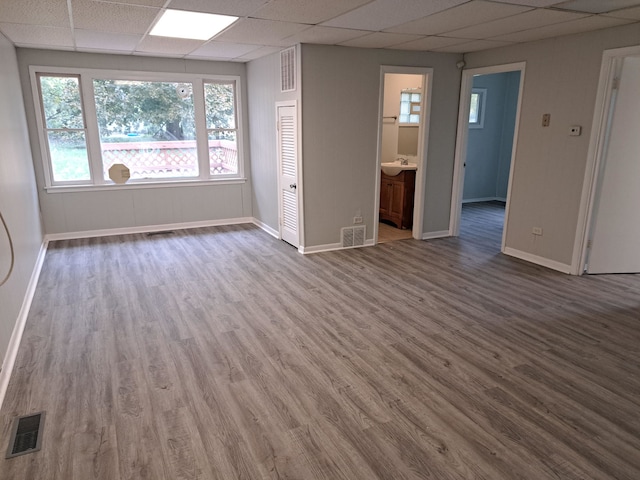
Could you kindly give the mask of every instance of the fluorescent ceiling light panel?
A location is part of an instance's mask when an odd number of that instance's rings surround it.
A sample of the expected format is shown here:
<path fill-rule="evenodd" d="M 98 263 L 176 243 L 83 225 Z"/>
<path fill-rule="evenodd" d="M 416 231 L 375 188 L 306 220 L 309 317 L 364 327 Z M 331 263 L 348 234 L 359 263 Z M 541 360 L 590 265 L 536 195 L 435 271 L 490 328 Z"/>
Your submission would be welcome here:
<path fill-rule="evenodd" d="M 167 9 L 162 15 L 156 24 L 151 30 L 150 35 L 178 38 L 202 40 L 208 40 L 223 30 L 236 21 L 239 17 L 224 15 Z"/>
<path fill-rule="evenodd" d="M 596 14 L 610 12 L 629 7 L 640 5 L 640 0 L 571 0 L 559 4 L 553 5 L 553 8 Z"/>

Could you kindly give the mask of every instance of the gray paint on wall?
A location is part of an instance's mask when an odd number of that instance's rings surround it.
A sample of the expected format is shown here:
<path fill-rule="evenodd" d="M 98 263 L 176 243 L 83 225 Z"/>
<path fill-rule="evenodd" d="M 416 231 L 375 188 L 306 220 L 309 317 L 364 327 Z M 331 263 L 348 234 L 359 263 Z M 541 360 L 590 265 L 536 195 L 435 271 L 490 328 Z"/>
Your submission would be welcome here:
<path fill-rule="evenodd" d="M 19 315 L 43 240 L 43 236 L 38 205 L 37 193 L 25 116 L 17 61 L 14 46 L 0 34 L 0 116 L 0 138 L 2 142 L 2 150 L 0 154 L 0 209 L 10 230 L 15 250 L 15 264 L 13 272 L 6 284 L 0 287 L 0 359 L 4 359 L 12 332 Z M 6 275 L 10 265 L 10 251 L 4 228 L 0 226 L 0 280 Z"/>
<path fill-rule="evenodd" d="M 251 183 L 224 185 L 183 186 L 140 189 L 121 189 L 75 192 L 47 192 L 44 188 L 44 176 L 39 139 L 36 126 L 34 102 L 31 94 L 30 65 L 155 72 L 238 75 L 242 78 L 244 104 L 243 117 L 245 165 L 245 176 L 251 177 L 248 123 L 246 68 L 244 64 L 236 63 L 98 54 L 28 49 L 16 49 L 25 101 L 25 108 L 37 182 L 46 233 L 59 233 L 189 222 L 220 220 L 252 216 L 251 205 Z"/>
<path fill-rule="evenodd" d="M 429 145 L 427 153 L 427 177 L 424 219 L 424 232 L 448 230 L 459 91 L 461 75 L 455 64 L 461 59 L 461 55 L 313 45 L 302 45 L 302 79 L 304 87 L 302 92 L 303 154 L 306 247 L 338 243 L 340 239 L 340 228 L 351 225 L 356 212 L 360 211 L 367 226 L 367 234 L 370 239 L 378 213 L 374 211 L 380 85 L 380 66 L 385 65 L 434 67 Z"/>
<path fill-rule="evenodd" d="M 278 185 L 276 120 L 276 102 L 299 99 L 300 85 L 295 92 L 280 93 L 280 55 L 276 53 L 247 63 L 247 81 L 250 94 L 248 100 L 251 158 L 251 169 L 254 180 L 252 184 L 252 208 L 254 217 L 274 230 L 278 230 L 278 219 L 279 213 L 277 185 Z"/>
<path fill-rule="evenodd" d="M 506 241 L 506 247 L 568 265 L 571 264 L 576 233 L 597 89 L 603 50 L 640 44 L 640 28 L 636 25 L 629 25 L 467 54 L 465 58 L 468 68 L 473 68 L 525 61 L 526 65 L 517 148 L 514 166 Z M 582 125 L 583 133 L 578 137 L 569 137 L 570 125 Z M 541 118 L 544 113 L 551 113 L 550 127 L 541 127 Z M 543 227 L 544 236 L 532 236 L 531 229 L 535 226 Z"/>
<path fill-rule="evenodd" d="M 520 72 L 501 73 L 475 76 L 473 80 L 473 87 L 485 89 L 486 93 L 484 122 L 482 128 L 470 128 L 468 134 L 467 152 L 463 196 L 463 200 L 467 201 L 491 198 L 506 199 L 508 183 L 519 86 Z"/>

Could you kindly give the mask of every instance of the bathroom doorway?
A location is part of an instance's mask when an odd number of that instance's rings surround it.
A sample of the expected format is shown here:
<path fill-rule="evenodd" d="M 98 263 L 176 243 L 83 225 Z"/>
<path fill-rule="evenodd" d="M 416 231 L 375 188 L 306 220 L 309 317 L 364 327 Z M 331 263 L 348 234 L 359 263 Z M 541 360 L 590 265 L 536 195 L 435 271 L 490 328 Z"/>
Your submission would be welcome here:
<path fill-rule="evenodd" d="M 453 188 L 450 230 L 453 236 L 462 236 L 491 251 L 503 252 L 508 225 L 508 209 L 513 165 L 516 149 L 521 96 L 524 74 L 524 63 L 463 70 Z"/>
<path fill-rule="evenodd" d="M 430 101 L 430 82 L 432 75 L 432 69 L 427 68 L 383 66 L 381 70 L 381 83 L 379 117 L 379 126 L 375 206 L 379 221 L 374 224 L 374 238 L 376 243 L 380 243 L 409 238 L 421 239 L 424 207 L 424 187 L 426 180 L 426 158 Z"/>

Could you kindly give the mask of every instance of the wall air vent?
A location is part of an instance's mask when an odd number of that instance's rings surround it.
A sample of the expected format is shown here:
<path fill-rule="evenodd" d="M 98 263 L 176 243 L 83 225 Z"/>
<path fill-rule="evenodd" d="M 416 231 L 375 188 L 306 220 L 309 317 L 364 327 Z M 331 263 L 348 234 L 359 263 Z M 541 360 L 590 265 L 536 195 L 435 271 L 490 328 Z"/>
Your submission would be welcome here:
<path fill-rule="evenodd" d="M 341 246 L 344 248 L 363 246 L 365 241 L 366 233 L 366 226 L 362 226 L 350 227 L 345 227 L 341 229 Z"/>
<path fill-rule="evenodd" d="M 294 46 L 281 51 L 280 54 L 281 82 L 281 92 L 288 92 L 296 90 L 296 47 Z"/>

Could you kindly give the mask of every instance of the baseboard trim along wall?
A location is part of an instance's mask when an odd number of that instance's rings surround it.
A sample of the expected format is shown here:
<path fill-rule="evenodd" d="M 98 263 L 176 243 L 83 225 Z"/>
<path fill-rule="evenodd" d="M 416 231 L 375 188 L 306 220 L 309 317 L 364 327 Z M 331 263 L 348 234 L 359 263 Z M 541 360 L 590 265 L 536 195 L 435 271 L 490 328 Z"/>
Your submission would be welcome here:
<path fill-rule="evenodd" d="M 506 198 L 496 197 L 484 197 L 480 198 L 464 199 L 462 201 L 463 204 L 470 203 L 486 202 L 491 201 L 498 201 L 507 203 L 506 202 Z"/>
<path fill-rule="evenodd" d="M 504 254 L 523 260 L 567 274 L 571 274 L 571 265 L 566 264 L 552 260 L 508 247 L 505 247 Z"/>
<path fill-rule="evenodd" d="M 426 240 L 433 239 L 442 238 L 451 236 L 451 234 L 449 230 L 442 230 L 444 231 L 439 231 L 429 232 L 423 233 L 422 238 L 422 240 Z"/>
<path fill-rule="evenodd" d="M 360 248 L 372 246 L 374 245 L 373 239 L 366 239 L 363 245 L 354 246 L 348 247 L 343 247 L 341 243 L 337 243 L 320 245 L 307 247 L 300 246 L 298 249 L 299 252 L 303 254 L 308 254 L 324 252 L 339 250 L 344 250 L 356 248 Z"/>
<path fill-rule="evenodd" d="M 267 233 L 277 239 L 281 239 L 280 238 L 279 232 L 263 222 L 258 219 L 254 218 L 253 217 L 252 222 L 253 224 L 260 228 Z"/>
<path fill-rule="evenodd" d="M 0 407 L 2 406 L 13 369 L 30 309 L 46 254 L 47 246 L 46 240 L 41 246 L 40 250 L 33 269 L 25 294 L 22 305 L 15 323 L 5 356 L 3 360 L 2 367 L 0 374 Z"/>
<path fill-rule="evenodd" d="M 230 225 L 248 223 L 254 223 L 253 218 L 248 217 L 235 218 L 178 223 L 117 228 L 63 233 L 49 234 L 45 236 L 45 241 L 65 240 L 97 237 L 130 234 L 145 233 L 169 230 L 178 230 L 203 227 Z"/>

